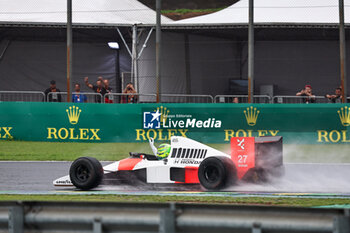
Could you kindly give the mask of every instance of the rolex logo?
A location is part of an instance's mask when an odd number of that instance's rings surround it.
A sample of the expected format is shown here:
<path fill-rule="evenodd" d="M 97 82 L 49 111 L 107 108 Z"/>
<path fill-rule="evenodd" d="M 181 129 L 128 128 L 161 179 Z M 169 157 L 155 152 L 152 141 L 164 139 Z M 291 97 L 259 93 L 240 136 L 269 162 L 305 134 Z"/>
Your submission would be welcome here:
<path fill-rule="evenodd" d="M 343 108 L 343 107 L 339 110 L 337 111 L 340 118 L 340 120 L 343 126 L 349 126 L 350 124 L 350 107 L 349 109 L 346 105 L 346 107 Z"/>
<path fill-rule="evenodd" d="M 253 108 L 252 105 L 249 109 L 249 106 L 245 111 L 244 109 L 244 113 L 246 118 L 247 123 L 249 126 L 253 126 L 257 124 L 256 123 L 258 116 L 260 112 L 260 111 L 256 109 L 258 108 Z"/>
<path fill-rule="evenodd" d="M 162 125 L 165 123 L 169 114 L 170 110 L 167 110 L 167 108 L 162 106 L 159 108 L 158 106 L 157 111 L 160 112 L 161 116 L 160 114 L 160 121 Z"/>
<path fill-rule="evenodd" d="M 69 109 L 66 109 L 66 110 L 69 120 L 70 123 L 73 124 L 73 125 L 78 123 L 80 114 L 82 110 L 77 107 L 73 106 L 74 107 L 69 107 Z"/>

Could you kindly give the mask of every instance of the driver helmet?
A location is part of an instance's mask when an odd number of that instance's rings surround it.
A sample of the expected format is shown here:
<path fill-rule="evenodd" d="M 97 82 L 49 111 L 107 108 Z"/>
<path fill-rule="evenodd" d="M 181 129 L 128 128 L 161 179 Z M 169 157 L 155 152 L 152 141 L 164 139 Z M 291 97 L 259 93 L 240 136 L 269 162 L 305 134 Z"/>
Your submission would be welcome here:
<path fill-rule="evenodd" d="M 158 158 L 163 159 L 167 157 L 168 157 L 169 153 L 170 155 L 171 148 L 170 144 L 162 144 L 158 147 L 157 154 Z"/>

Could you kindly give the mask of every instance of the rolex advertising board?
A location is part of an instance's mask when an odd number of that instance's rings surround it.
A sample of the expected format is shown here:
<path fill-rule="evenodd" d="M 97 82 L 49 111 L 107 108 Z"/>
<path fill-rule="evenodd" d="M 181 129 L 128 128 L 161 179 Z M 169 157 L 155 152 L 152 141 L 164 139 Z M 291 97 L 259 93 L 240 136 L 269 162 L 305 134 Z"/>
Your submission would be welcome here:
<path fill-rule="evenodd" d="M 173 135 L 189 137 L 204 143 L 229 143 L 231 137 L 262 136 L 284 136 L 284 143 L 317 144 L 350 143 L 350 133 L 347 129 L 350 125 L 350 107 L 342 104 L 211 104 L 94 104 L 2 102 L 0 106 L 0 140 L 18 140 L 64 142 L 147 142 L 149 137 L 161 142 L 166 141 Z"/>

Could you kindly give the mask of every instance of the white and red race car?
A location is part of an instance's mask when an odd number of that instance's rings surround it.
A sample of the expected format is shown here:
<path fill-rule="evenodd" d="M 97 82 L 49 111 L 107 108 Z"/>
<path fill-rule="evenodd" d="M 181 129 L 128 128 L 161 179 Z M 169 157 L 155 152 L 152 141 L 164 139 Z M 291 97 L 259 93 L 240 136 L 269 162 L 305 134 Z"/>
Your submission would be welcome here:
<path fill-rule="evenodd" d="M 199 184 L 207 190 L 220 190 L 230 185 L 234 185 L 238 180 L 249 181 L 267 181 L 270 176 L 281 176 L 283 172 L 282 137 L 278 136 L 272 137 L 235 137 L 231 138 L 231 154 L 224 153 L 206 145 L 188 138 L 177 136 L 171 137 L 171 150 L 169 156 L 165 159 L 159 160 L 156 156 L 143 153 L 134 153 L 130 152 L 130 157 L 110 164 L 103 167 L 97 159 L 90 157 L 83 157 L 79 158 L 73 162 L 70 168 L 69 175 L 57 179 L 52 183 L 56 186 L 74 186 L 79 189 L 84 190 L 89 190 L 94 188 L 101 184 L 104 179 L 108 180 L 112 179 L 122 182 L 126 181 L 132 184 L 144 183 L 149 184 Z"/>

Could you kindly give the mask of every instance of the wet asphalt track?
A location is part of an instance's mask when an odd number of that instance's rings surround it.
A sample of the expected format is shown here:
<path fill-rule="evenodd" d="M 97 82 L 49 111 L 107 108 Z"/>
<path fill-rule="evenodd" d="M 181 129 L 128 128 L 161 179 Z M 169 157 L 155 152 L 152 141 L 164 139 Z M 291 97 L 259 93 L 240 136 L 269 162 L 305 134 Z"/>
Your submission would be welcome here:
<path fill-rule="evenodd" d="M 54 187 L 51 182 L 57 178 L 68 174 L 69 167 L 72 162 L 0 162 L 0 194 L 8 193 L 27 194 L 86 194 L 90 193 L 107 194 L 155 195 L 198 195 L 233 196 L 237 195 L 242 196 L 256 195 L 263 196 L 308 196 L 320 197 L 325 196 L 346 197 L 350 198 L 350 164 L 285 164 L 285 175 L 283 178 L 274 180 L 270 183 L 266 184 L 240 184 L 219 193 L 204 192 L 197 186 L 192 187 L 184 186 L 180 187 L 176 186 L 158 186 L 150 188 L 149 186 L 136 187 L 128 186 L 101 186 L 97 190 L 90 192 L 78 192 L 74 188 L 66 187 Z M 104 166 L 109 163 L 103 163 Z"/>

